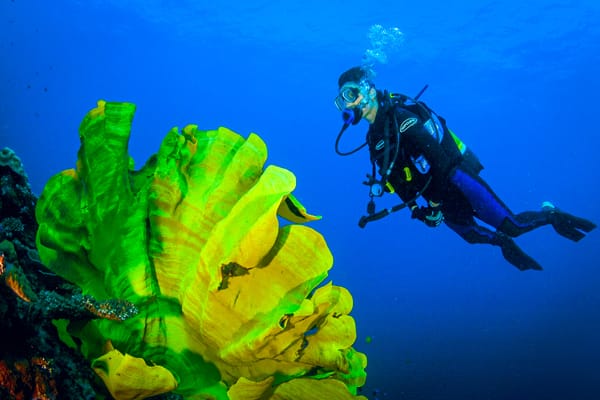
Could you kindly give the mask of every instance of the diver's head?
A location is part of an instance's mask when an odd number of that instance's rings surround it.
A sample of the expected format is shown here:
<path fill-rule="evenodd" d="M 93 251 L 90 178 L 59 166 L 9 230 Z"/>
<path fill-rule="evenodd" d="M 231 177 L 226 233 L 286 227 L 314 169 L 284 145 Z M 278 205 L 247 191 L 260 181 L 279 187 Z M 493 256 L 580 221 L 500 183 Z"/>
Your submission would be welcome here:
<path fill-rule="evenodd" d="M 343 116 L 346 120 L 347 115 L 352 115 L 352 124 L 357 124 L 361 118 L 367 119 L 369 123 L 373 123 L 377 110 L 376 91 L 375 86 L 370 79 L 373 73 L 368 69 L 364 67 L 354 67 L 341 74 L 338 80 L 339 92 L 334 101 L 337 108 L 344 113 Z"/>

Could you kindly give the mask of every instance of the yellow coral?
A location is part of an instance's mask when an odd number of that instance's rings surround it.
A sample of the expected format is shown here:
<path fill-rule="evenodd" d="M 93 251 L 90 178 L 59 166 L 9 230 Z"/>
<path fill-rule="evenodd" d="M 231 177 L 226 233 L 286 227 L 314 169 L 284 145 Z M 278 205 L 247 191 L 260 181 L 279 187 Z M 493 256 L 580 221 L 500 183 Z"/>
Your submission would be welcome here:
<path fill-rule="evenodd" d="M 92 118 L 97 118 L 104 115 L 105 108 L 106 102 L 103 100 L 99 100 L 97 103 L 97 107 L 89 111 L 88 115 Z"/>
<path fill-rule="evenodd" d="M 143 359 L 133 357 L 127 354 L 123 354 L 119 351 L 114 349 L 93 361 L 92 366 L 95 372 L 102 378 L 111 394 L 117 400 L 135 400 L 142 399 L 171 391 L 177 387 L 177 382 L 173 375 L 165 368 L 157 365 L 149 367 Z"/>
<path fill-rule="evenodd" d="M 320 287 L 334 261 L 322 235 L 312 228 L 294 223 L 280 227 L 278 215 L 300 223 L 320 218 L 309 214 L 293 195 L 295 176 L 283 167 L 265 166 L 267 151 L 265 143 L 254 133 L 245 138 L 225 128 L 205 132 L 193 125 L 169 131 L 157 154 L 139 171 L 133 171 L 126 148 L 135 107 L 131 104 L 106 102 L 86 116 L 80 128 L 82 144 L 76 170 L 59 174 L 47 184 L 36 208 L 40 256 L 49 267 L 99 299 L 119 298 L 135 304 L 140 313 L 125 321 L 99 319 L 71 332 L 80 338 L 85 354 L 97 363 L 106 356 L 99 344 L 110 339 L 118 350 L 170 370 L 179 383 L 175 391 L 188 398 L 228 399 L 243 396 L 262 398 L 287 395 L 285 387 L 297 385 L 308 394 L 312 385 L 333 399 L 351 398 L 365 381 L 366 358 L 351 347 L 356 337 L 354 321 L 349 315 L 353 302 L 348 290 L 330 284 Z M 107 384 L 123 393 L 135 393 L 140 388 L 120 375 L 107 373 Z M 169 379 L 162 389 L 172 390 Z"/>

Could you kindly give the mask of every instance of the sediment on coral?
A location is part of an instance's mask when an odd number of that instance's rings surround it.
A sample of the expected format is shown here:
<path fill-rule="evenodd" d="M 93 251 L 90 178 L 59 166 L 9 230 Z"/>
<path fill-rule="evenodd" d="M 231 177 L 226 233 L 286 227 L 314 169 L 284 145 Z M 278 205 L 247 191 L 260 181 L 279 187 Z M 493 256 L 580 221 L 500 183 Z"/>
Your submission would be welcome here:
<path fill-rule="evenodd" d="M 352 348 L 356 335 L 350 292 L 325 281 L 334 260 L 323 237 L 315 229 L 297 223 L 315 220 L 293 195 L 295 176 L 284 168 L 266 164 L 266 144 L 254 133 L 245 138 L 225 128 L 203 131 L 193 125 L 169 131 L 158 151 L 140 170 L 134 170 L 127 149 L 135 106 L 128 103 L 101 103 L 84 118 L 80 128 L 81 145 L 76 169 L 64 171 L 50 179 L 37 204 L 36 215 L 40 225 L 37 238 L 41 259 L 49 268 L 99 301 L 119 299 L 135 306 L 137 313 L 124 320 L 96 319 L 71 325 L 62 331 L 94 365 L 115 399 L 144 398 L 161 392 L 149 383 L 164 382 L 163 391 L 186 398 L 210 399 L 313 399 L 317 393 L 327 393 L 327 399 L 356 399 L 357 388 L 365 383 L 366 357 Z M 289 218 L 292 223 L 280 225 L 279 217 Z"/>

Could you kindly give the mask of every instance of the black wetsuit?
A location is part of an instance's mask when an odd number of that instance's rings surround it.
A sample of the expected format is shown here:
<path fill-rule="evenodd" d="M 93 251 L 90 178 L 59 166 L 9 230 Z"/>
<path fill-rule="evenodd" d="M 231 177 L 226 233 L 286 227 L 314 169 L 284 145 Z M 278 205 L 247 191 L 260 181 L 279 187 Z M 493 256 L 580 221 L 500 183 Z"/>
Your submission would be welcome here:
<path fill-rule="evenodd" d="M 500 246 L 506 259 L 520 269 L 542 269 L 537 263 L 518 248 L 511 238 L 546 224 L 553 224 L 559 233 L 578 241 L 583 235 L 561 232 L 555 223 L 557 209 L 525 212 L 514 215 L 478 174 L 483 168 L 474 154 L 464 148 L 447 127 L 444 119 L 431 112 L 424 103 L 405 103 L 393 100 L 387 92 L 377 91 L 379 107 L 376 117 L 367 134 L 367 141 L 372 159 L 383 175 L 393 162 L 388 179 L 394 190 L 404 202 L 414 202 L 419 195 L 431 202 L 440 203 L 446 224 L 469 243 L 485 243 Z M 476 218 L 495 228 L 495 232 L 478 224 Z M 588 231 L 596 226 L 587 220 L 589 224 L 578 228 Z"/>

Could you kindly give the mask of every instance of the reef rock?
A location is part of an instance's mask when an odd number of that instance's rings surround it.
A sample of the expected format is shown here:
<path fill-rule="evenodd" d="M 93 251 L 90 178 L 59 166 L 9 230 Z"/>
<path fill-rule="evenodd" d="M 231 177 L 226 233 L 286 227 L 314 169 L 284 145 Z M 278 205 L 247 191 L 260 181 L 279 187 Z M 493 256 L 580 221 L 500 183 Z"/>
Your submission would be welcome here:
<path fill-rule="evenodd" d="M 0 343 L 0 399 L 94 399 L 102 389 L 88 361 L 60 340 L 53 322 L 53 318 L 67 318 L 84 320 L 99 317 L 86 309 L 86 304 L 105 307 L 88 296 L 83 296 L 78 288 L 58 277 L 41 264 L 35 245 L 36 225 L 34 211 L 37 199 L 32 192 L 21 161 L 11 149 L 5 148 L 0 151 L 0 326 L 2 333 Z"/>

